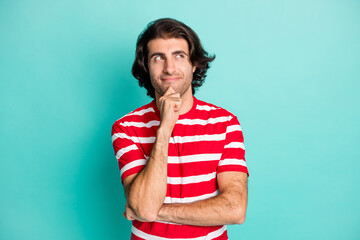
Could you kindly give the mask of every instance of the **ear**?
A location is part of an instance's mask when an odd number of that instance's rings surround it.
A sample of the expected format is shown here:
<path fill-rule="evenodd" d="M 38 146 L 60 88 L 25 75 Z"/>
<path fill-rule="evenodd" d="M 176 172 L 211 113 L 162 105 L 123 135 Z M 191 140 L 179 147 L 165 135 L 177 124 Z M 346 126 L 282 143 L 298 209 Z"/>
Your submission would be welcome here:
<path fill-rule="evenodd" d="M 192 69 L 193 74 L 194 73 L 196 69 L 196 68 L 195 64 Z"/>

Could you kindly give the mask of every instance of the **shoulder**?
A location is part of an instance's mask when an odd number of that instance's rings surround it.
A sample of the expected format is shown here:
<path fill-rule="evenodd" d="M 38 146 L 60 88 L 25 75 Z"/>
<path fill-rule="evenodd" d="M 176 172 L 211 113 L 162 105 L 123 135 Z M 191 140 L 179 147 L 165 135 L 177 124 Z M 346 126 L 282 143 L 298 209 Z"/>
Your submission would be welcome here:
<path fill-rule="evenodd" d="M 221 107 L 204 101 L 197 99 L 197 104 L 196 109 L 199 111 L 201 111 L 208 114 L 210 118 L 211 117 L 228 117 L 230 121 L 232 118 L 236 118 L 236 116 L 232 113 L 224 108 Z"/>
<path fill-rule="evenodd" d="M 126 114 L 120 118 L 115 121 L 113 125 L 113 128 L 117 126 L 122 125 L 121 123 L 130 122 L 142 122 L 146 121 L 146 119 L 153 117 L 154 113 L 155 115 L 155 110 L 153 106 L 153 102 L 151 102 L 138 108 Z"/>

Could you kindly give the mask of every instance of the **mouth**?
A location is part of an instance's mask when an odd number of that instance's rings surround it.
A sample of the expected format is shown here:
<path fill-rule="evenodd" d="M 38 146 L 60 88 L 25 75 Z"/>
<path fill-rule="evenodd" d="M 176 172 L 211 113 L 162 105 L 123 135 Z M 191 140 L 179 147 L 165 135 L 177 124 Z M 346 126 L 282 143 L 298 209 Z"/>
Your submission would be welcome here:
<path fill-rule="evenodd" d="M 176 76 L 172 77 L 169 77 L 161 78 L 162 81 L 167 82 L 172 82 L 176 81 L 180 79 L 180 77 L 174 77 Z"/>

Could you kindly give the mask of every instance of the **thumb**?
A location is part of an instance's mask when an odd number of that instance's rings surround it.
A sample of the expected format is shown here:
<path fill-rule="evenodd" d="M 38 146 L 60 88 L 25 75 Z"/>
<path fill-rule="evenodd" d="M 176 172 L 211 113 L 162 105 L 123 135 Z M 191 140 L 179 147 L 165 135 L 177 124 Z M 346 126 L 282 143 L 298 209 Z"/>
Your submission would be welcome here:
<path fill-rule="evenodd" d="M 170 95 L 171 94 L 176 93 L 174 89 L 171 87 L 169 87 L 165 93 L 164 95 Z"/>

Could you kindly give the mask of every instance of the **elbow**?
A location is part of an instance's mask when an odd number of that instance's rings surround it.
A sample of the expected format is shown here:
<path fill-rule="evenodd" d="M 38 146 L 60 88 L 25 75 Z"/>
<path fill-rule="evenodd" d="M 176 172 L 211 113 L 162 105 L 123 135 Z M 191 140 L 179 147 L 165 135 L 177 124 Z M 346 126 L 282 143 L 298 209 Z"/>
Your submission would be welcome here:
<path fill-rule="evenodd" d="M 239 224 L 239 225 L 244 223 L 246 218 L 246 209 L 238 207 L 240 208 L 236 209 L 235 214 L 233 214 L 233 220 L 232 218 L 233 224 Z"/>
<path fill-rule="evenodd" d="M 140 221 L 145 222 L 153 222 L 157 219 L 158 211 L 148 206 L 139 205 L 137 204 L 132 204 L 130 201 L 129 206 Z"/>
<path fill-rule="evenodd" d="M 128 203 L 130 207 L 133 211 L 139 221 L 146 222 L 153 222 L 158 218 L 158 214 L 162 205 L 164 201 L 164 199 L 158 198 L 153 196 L 149 197 L 148 195 L 144 196 L 143 196 L 138 192 L 137 192 L 133 190 L 128 193 L 127 197 Z"/>
<path fill-rule="evenodd" d="M 149 210 L 145 209 L 142 209 L 137 212 L 138 217 L 143 221 L 146 222 L 154 222 L 157 218 L 157 213 L 154 211 Z"/>
<path fill-rule="evenodd" d="M 241 214 L 243 215 L 238 216 L 235 222 L 235 224 L 239 224 L 239 225 L 244 223 L 245 222 L 245 218 L 246 218 L 245 214 Z"/>

